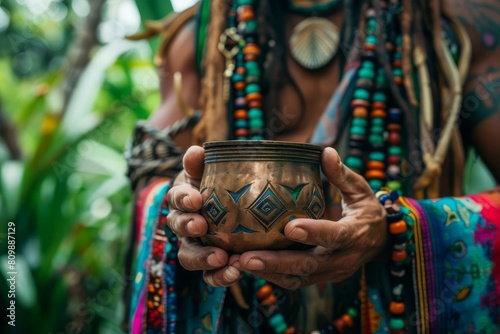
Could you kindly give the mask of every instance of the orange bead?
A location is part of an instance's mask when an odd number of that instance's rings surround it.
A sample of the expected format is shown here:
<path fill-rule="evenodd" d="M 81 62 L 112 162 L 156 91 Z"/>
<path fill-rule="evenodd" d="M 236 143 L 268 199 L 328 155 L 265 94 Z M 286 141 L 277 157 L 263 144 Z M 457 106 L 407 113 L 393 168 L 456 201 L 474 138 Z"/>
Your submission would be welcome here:
<path fill-rule="evenodd" d="M 295 334 L 296 332 L 295 326 L 294 328 L 293 326 L 288 328 L 287 328 L 284 333 L 285 334 Z"/>
<path fill-rule="evenodd" d="M 250 108 L 262 108 L 262 104 L 261 101 L 255 100 L 248 102 L 249 109 Z"/>
<path fill-rule="evenodd" d="M 352 101 L 350 105 L 352 109 L 353 108 L 362 107 L 368 108 L 370 105 L 368 101 L 363 100 L 359 99 L 356 99 Z"/>
<path fill-rule="evenodd" d="M 407 255 L 406 251 L 402 250 L 400 251 L 394 251 L 392 254 L 392 261 L 396 262 L 400 262 L 404 261 L 407 257 Z"/>
<path fill-rule="evenodd" d="M 353 111 L 353 116 L 357 118 L 366 118 L 368 114 L 368 112 L 366 108 L 362 107 L 355 107 Z"/>
<path fill-rule="evenodd" d="M 258 298 L 261 299 L 265 299 L 271 295 L 272 293 L 272 288 L 269 284 L 265 284 L 267 285 L 262 286 L 259 290 L 257 294 Z"/>
<path fill-rule="evenodd" d="M 376 109 L 372 111 L 371 116 L 372 117 L 379 117 L 383 118 L 386 117 L 387 113 L 384 110 L 380 109 Z"/>
<path fill-rule="evenodd" d="M 394 302 L 394 301 L 390 303 L 390 312 L 393 314 L 401 314 L 405 312 L 405 304 L 400 302 Z"/>
<path fill-rule="evenodd" d="M 253 61 L 257 60 L 257 55 L 255 54 L 248 54 L 244 56 L 244 59 L 247 61 Z"/>
<path fill-rule="evenodd" d="M 246 69 L 243 67 L 239 67 L 236 69 L 236 73 L 244 75 L 245 73 L 246 75 Z"/>
<path fill-rule="evenodd" d="M 240 17 L 239 17 L 241 21 L 246 21 L 253 20 L 255 15 L 251 7 L 247 8 L 242 8 L 244 9 L 240 11 Z"/>
<path fill-rule="evenodd" d="M 256 100 L 261 101 L 262 99 L 262 94 L 260 93 L 251 93 L 246 96 L 247 101 L 252 101 Z"/>
<path fill-rule="evenodd" d="M 402 65 L 402 61 L 398 59 L 397 59 L 393 61 L 393 67 L 395 67 L 400 68 Z"/>
<path fill-rule="evenodd" d="M 244 137 L 248 136 L 249 132 L 247 129 L 241 128 L 242 129 L 237 129 L 235 132 L 235 136 L 238 137 Z"/>
<path fill-rule="evenodd" d="M 235 119 L 246 119 L 248 117 L 248 113 L 247 111 L 243 109 L 239 109 L 234 112 L 234 115 Z"/>
<path fill-rule="evenodd" d="M 383 171 L 385 167 L 385 164 L 383 162 L 379 161 L 369 161 L 367 165 L 367 168 L 370 170 L 379 170 Z"/>
<path fill-rule="evenodd" d="M 399 85 L 403 83 L 403 78 L 401 77 L 394 77 L 394 82 Z"/>
<path fill-rule="evenodd" d="M 381 109 L 385 110 L 386 108 L 386 107 L 385 103 L 377 101 L 373 103 L 372 106 L 373 109 Z"/>
<path fill-rule="evenodd" d="M 334 321 L 334 325 L 336 328 L 338 332 L 343 333 L 345 328 L 345 324 L 346 325 L 343 321 L 344 320 L 338 319 Z"/>
<path fill-rule="evenodd" d="M 365 44 L 364 49 L 366 51 L 375 51 L 376 49 L 376 45 L 372 44 Z"/>
<path fill-rule="evenodd" d="M 353 324 L 353 320 L 350 315 L 346 314 L 344 314 L 341 319 L 342 319 L 343 322 L 349 327 L 351 327 Z"/>
<path fill-rule="evenodd" d="M 405 222 L 401 220 L 402 221 L 394 222 L 396 223 L 391 223 L 389 226 L 390 233 L 396 235 L 401 234 L 406 232 L 407 228 L 407 226 Z"/>
<path fill-rule="evenodd" d="M 388 125 L 387 124 L 387 129 L 390 131 L 399 131 L 401 129 L 401 125 L 393 123 L 392 123 Z"/>
<path fill-rule="evenodd" d="M 386 44 L 386 49 L 390 52 L 392 52 L 394 49 L 394 45 L 392 43 L 388 42 Z"/>
<path fill-rule="evenodd" d="M 368 179 L 383 179 L 385 178 L 385 174 L 383 171 L 379 170 L 370 170 L 366 172 L 365 177 Z"/>
<path fill-rule="evenodd" d="M 249 54 L 258 55 L 260 54 L 260 50 L 258 46 L 255 44 L 249 44 L 245 46 L 243 50 L 243 54 L 247 55 Z"/>
<path fill-rule="evenodd" d="M 234 85 L 235 89 L 238 90 L 243 90 L 245 87 L 245 83 L 243 82 L 236 82 Z"/>
<path fill-rule="evenodd" d="M 270 296 L 262 301 L 261 304 L 265 306 L 269 306 L 275 303 L 276 303 L 276 298 L 274 294 L 271 294 Z"/>

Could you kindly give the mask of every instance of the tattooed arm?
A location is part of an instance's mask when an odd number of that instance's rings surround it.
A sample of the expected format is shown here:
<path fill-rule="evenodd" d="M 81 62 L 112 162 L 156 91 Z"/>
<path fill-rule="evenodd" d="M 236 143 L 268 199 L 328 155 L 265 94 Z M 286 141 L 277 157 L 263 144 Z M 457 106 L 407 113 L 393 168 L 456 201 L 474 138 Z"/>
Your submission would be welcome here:
<path fill-rule="evenodd" d="M 448 5 L 452 12 L 464 25 L 471 39 L 473 52 L 471 65 L 466 83 L 464 87 L 464 96 L 461 114 L 461 125 L 465 143 L 472 143 L 498 182 L 500 182 L 500 57 L 500 2 L 496 0 L 448 0 Z"/>

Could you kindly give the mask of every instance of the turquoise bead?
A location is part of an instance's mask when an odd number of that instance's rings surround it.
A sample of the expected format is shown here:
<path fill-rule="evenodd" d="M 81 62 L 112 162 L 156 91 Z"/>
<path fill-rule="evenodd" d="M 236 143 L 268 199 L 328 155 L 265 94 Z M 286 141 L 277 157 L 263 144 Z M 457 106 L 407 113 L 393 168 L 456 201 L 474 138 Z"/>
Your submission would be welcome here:
<path fill-rule="evenodd" d="M 386 80 L 385 76 L 380 76 L 378 77 L 377 77 L 376 81 L 376 85 L 380 86 L 384 86 L 386 84 Z"/>
<path fill-rule="evenodd" d="M 263 111 L 261 109 L 257 108 L 253 108 L 248 111 L 248 117 L 251 119 L 261 119 L 263 116 Z"/>
<path fill-rule="evenodd" d="M 398 181 L 388 181 L 387 183 L 387 187 L 391 189 L 392 190 L 396 191 L 401 189 L 401 183 Z"/>
<path fill-rule="evenodd" d="M 370 132 L 374 134 L 381 134 L 384 132 L 385 128 L 379 125 L 374 125 L 370 128 Z"/>
<path fill-rule="evenodd" d="M 377 44 L 377 37 L 372 35 L 370 35 L 366 37 L 366 43 L 369 44 Z"/>
<path fill-rule="evenodd" d="M 369 160 L 381 161 L 385 161 L 385 154 L 382 152 L 371 152 L 369 155 Z"/>
<path fill-rule="evenodd" d="M 264 140 L 264 137 L 259 135 L 254 135 L 256 136 L 252 136 L 251 139 L 252 140 Z"/>
<path fill-rule="evenodd" d="M 366 132 L 365 128 L 364 128 L 360 126 L 352 126 L 350 130 L 350 134 L 352 135 L 356 135 L 363 136 L 367 133 Z"/>
<path fill-rule="evenodd" d="M 250 81 L 253 77 L 254 78 L 258 79 L 260 76 L 260 70 L 258 69 L 247 69 L 247 77 Z"/>
<path fill-rule="evenodd" d="M 394 57 L 394 58 L 399 60 L 402 59 L 402 56 L 400 52 L 395 52 Z"/>
<path fill-rule="evenodd" d="M 250 129 L 262 129 L 264 125 L 264 123 L 262 119 L 251 119 L 250 122 Z"/>
<path fill-rule="evenodd" d="M 267 284 L 267 281 L 261 278 L 257 278 L 256 282 L 255 280 L 255 285 L 257 289 L 262 287 Z"/>
<path fill-rule="evenodd" d="M 356 126 L 360 126 L 365 127 L 367 124 L 367 120 L 363 118 L 354 118 L 352 122 L 353 125 Z"/>
<path fill-rule="evenodd" d="M 243 136 L 239 136 L 241 137 L 237 137 L 236 140 L 247 140 L 247 138 Z"/>
<path fill-rule="evenodd" d="M 383 187 L 383 182 L 381 180 L 373 179 L 368 182 L 370 186 L 373 190 L 377 190 Z"/>
<path fill-rule="evenodd" d="M 240 120 L 236 120 L 235 125 L 235 127 L 239 129 L 240 128 L 247 128 L 248 126 L 248 121 L 244 119 L 238 119 Z"/>
<path fill-rule="evenodd" d="M 354 169 L 360 169 L 362 166 L 362 162 L 361 158 L 350 156 L 348 158 L 347 156 L 345 163 L 349 168 Z"/>
<path fill-rule="evenodd" d="M 253 93 L 260 92 L 260 88 L 258 84 L 248 84 L 245 89 L 246 93 L 248 94 Z"/>
<path fill-rule="evenodd" d="M 362 78 L 373 79 L 375 76 L 374 70 L 366 68 L 361 68 L 359 71 L 359 77 Z"/>
<path fill-rule="evenodd" d="M 255 61 L 249 61 L 245 63 L 245 68 L 248 70 L 253 70 L 257 69 L 258 71 L 259 67 L 259 66 L 257 62 Z"/>
<path fill-rule="evenodd" d="M 236 74 L 233 74 L 232 79 L 233 82 L 240 82 L 245 80 L 245 79 L 244 75 L 238 73 L 234 73 Z"/>
<path fill-rule="evenodd" d="M 401 330 L 403 329 L 405 325 L 404 320 L 400 319 L 398 319 L 392 318 L 391 320 L 390 318 L 389 327 L 392 329 L 397 330 Z"/>
<path fill-rule="evenodd" d="M 372 144 L 379 144 L 384 142 L 383 136 L 379 135 L 370 135 L 369 138 L 369 142 Z"/>
<path fill-rule="evenodd" d="M 370 95 L 368 91 L 367 90 L 358 88 L 358 89 L 355 90 L 354 94 L 354 98 L 357 99 L 365 100 L 365 101 L 369 100 Z"/>
<path fill-rule="evenodd" d="M 397 46 L 398 44 L 398 46 L 402 44 L 402 37 L 403 36 L 399 35 L 396 37 L 395 43 Z"/>
<path fill-rule="evenodd" d="M 373 101 L 382 102 L 386 103 L 386 96 L 385 94 L 380 92 L 377 92 L 373 94 Z"/>
<path fill-rule="evenodd" d="M 254 1 L 252 0 L 238 0 L 237 3 L 238 6 L 246 5 L 250 5 L 254 3 Z"/>
<path fill-rule="evenodd" d="M 358 313 L 356 309 L 351 307 L 347 310 L 347 314 L 352 318 L 354 319 L 358 317 Z"/>
<path fill-rule="evenodd" d="M 397 146 L 390 146 L 388 150 L 390 156 L 391 155 L 401 155 L 402 151 L 401 147 Z"/>
<path fill-rule="evenodd" d="M 361 67 L 364 68 L 370 69 L 374 70 L 374 63 L 370 61 L 363 61 Z"/>
<path fill-rule="evenodd" d="M 384 119 L 379 117 L 375 117 L 377 118 L 373 118 L 371 122 L 372 122 L 372 125 L 381 126 L 385 125 L 384 124 Z"/>
<path fill-rule="evenodd" d="M 396 76 L 402 76 L 403 74 L 403 73 L 402 69 L 398 68 L 394 69 L 393 70 L 393 75 Z"/>
<path fill-rule="evenodd" d="M 247 21 L 246 24 L 245 29 L 250 32 L 253 32 L 257 30 L 257 22 L 254 20 L 249 20 L 251 21 Z"/>
<path fill-rule="evenodd" d="M 285 323 L 286 326 L 285 320 L 282 314 L 278 313 L 274 315 L 269 319 L 269 325 L 274 328 L 278 327 L 280 325 Z"/>

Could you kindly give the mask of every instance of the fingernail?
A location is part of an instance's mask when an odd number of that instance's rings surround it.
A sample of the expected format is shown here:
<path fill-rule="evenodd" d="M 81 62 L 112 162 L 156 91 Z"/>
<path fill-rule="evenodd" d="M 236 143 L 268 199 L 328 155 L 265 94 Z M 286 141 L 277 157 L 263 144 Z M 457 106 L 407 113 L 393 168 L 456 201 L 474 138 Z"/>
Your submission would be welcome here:
<path fill-rule="evenodd" d="M 225 280 L 230 281 L 235 281 L 240 275 L 240 271 L 237 269 L 231 266 L 229 266 L 226 270 L 224 274 L 224 276 Z"/>
<path fill-rule="evenodd" d="M 186 225 L 186 229 L 190 234 L 198 236 L 202 234 L 200 230 L 199 231 L 199 227 L 195 224 L 194 220 L 190 220 Z"/>
<path fill-rule="evenodd" d="M 193 206 L 191 200 L 189 196 L 186 196 L 182 198 L 182 203 L 185 208 L 192 208 Z"/>
<path fill-rule="evenodd" d="M 245 267 L 246 269 L 253 270 L 263 270 L 265 269 L 265 265 L 263 261 L 257 258 L 253 258 L 249 260 Z"/>
<path fill-rule="evenodd" d="M 304 229 L 296 227 L 289 233 L 289 237 L 296 240 L 304 240 L 308 237 L 308 233 Z"/>
<path fill-rule="evenodd" d="M 218 267 L 222 265 L 218 259 L 215 253 L 211 253 L 207 258 L 207 263 L 212 266 L 214 267 Z"/>

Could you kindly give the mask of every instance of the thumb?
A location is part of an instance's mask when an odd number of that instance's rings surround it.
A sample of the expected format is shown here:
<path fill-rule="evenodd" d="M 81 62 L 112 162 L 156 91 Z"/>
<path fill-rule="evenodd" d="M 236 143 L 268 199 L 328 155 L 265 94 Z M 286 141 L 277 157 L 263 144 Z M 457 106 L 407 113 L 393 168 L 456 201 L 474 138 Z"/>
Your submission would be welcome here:
<path fill-rule="evenodd" d="M 371 188 L 362 176 L 356 173 L 343 164 L 337 151 L 332 148 L 328 147 L 323 150 L 321 160 L 322 171 L 330 182 L 340 191 L 345 204 L 355 203 L 356 202 L 373 195 Z"/>
<path fill-rule="evenodd" d="M 183 163 L 185 171 L 189 179 L 199 181 L 202 177 L 204 169 L 204 152 L 205 152 L 203 148 L 199 146 L 191 146 L 186 152 L 183 158 Z"/>

